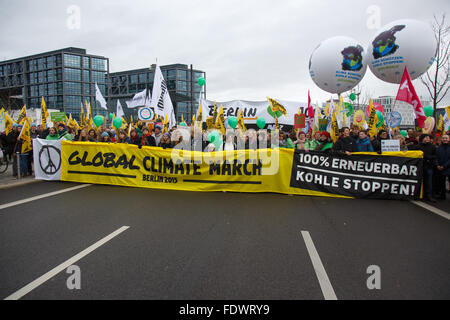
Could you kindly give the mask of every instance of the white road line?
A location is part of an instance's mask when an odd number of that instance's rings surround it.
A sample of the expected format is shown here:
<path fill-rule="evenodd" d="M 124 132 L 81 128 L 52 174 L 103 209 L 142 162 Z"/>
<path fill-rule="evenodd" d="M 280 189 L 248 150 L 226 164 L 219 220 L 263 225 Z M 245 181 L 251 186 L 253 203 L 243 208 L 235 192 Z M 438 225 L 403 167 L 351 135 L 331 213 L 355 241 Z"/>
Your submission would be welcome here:
<path fill-rule="evenodd" d="M 21 298 L 59 273 L 75 263 L 93 251 L 112 239 L 129 228 L 128 226 L 124 226 L 107 236 L 97 242 L 68 260 L 59 265 L 42 276 L 27 285 L 6 298 L 3 300 L 17 300 Z"/>
<path fill-rule="evenodd" d="M 419 201 L 411 201 L 411 203 L 412 203 L 423 208 L 432 212 L 440 216 L 446 218 L 444 219 L 450 220 L 450 214 L 444 211 L 427 204 Z"/>
<path fill-rule="evenodd" d="M 326 301 L 327 300 L 338 300 L 336 295 L 332 286 L 316 249 L 313 242 L 311 237 L 308 231 L 301 231 L 302 235 L 310 257 L 323 294 Z"/>
<path fill-rule="evenodd" d="M 19 205 L 30 202 L 49 197 L 64 193 L 91 186 L 93 184 L 82 184 L 84 185 L 80 185 L 73 187 L 45 194 L 17 201 L 5 204 L 0 205 L 0 210 Z"/>

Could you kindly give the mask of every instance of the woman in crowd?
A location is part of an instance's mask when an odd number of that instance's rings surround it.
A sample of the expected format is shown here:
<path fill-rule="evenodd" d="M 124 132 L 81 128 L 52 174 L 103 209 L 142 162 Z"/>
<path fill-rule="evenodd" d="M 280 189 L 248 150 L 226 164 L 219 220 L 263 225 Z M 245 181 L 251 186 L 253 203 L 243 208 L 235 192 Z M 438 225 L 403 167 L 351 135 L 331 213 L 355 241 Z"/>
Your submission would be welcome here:
<path fill-rule="evenodd" d="M 139 146 L 141 146 L 141 140 L 136 129 L 131 129 L 130 134 L 130 142 L 128 143 L 133 144 Z"/>
<path fill-rule="evenodd" d="M 330 153 L 331 152 L 333 147 L 333 143 L 330 138 L 330 134 L 326 131 L 324 131 L 320 133 L 320 139 L 319 143 L 316 148 L 315 151 Z"/>
<path fill-rule="evenodd" d="M 374 152 L 374 149 L 371 142 L 366 130 L 363 130 L 359 132 L 359 136 L 357 140 L 356 141 L 357 151 L 360 152 Z"/>
<path fill-rule="evenodd" d="M 97 136 L 95 129 L 90 129 L 88 132 L 88 141 L 91 142 L 97 142 L 98 139 Z"/>
<path fill-rule="evenodd" d="M 156 142 L 154 137 L 151 135 L 149 130 L 147 127 L 143 127 L 142 132 L 141 146 L 156 146 Z"/>
<path fill-rule="evenodd" d="M 123 129 L 120 129 L 118 134 L 117 143 L 122 143 L 126 144 L 130 143 L 130 139 L 128 137 L 126 133 Z"/>
<path fill-rule="evenodd" d="M 81 129 L 78 137 L 78 141 L 85 142 L 89 142 L 88 137 L 88 132 L 86 128 L 82 128 L 84 129 Z"/>
<path fill-rule="evenodd" d="M 169 133 L 164 133 L 161 138 L 159 146 L 160 147 L 164 149 L 171 148 L 173 147 L 171 140 L 171 137 Z"/>
<path fill-rule="evenodd" d="M 308 151 L 306 135 L 304 132 L 300 131 L 298 137 L 297 141 L 295 143 L 298 150 Z"/>
<path fill-rule="evenodd" d="M 112 142 L 111 139 L 110 135 L 106 131 L 101 134 L 101 138 L 99 142 L 106 143 L 110 143 Z"/>

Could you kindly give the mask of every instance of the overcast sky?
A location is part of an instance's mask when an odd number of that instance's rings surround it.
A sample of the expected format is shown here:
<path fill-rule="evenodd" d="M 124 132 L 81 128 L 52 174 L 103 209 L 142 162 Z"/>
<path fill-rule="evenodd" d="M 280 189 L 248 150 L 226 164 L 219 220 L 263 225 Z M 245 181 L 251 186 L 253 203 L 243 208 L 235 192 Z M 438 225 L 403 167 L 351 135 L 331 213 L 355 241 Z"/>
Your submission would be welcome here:
<path fill-rule="evenodd" d="M 69 1 L 36 1 L 0 0 L 0 31 L 0 61 L 71 46 L 85 48 L 88 53 L 110 57 L 110 72 L 148 67 L 157 61 L 160 65 L 178 63 L 193 65 L 207 74 L 207 99 L 221 101 L 237 99 L 250 100 L 265 100 L 266 95 L 286 100 L 307 102 L 307 90 L 311 90 L 312 101 L 322 101 L 329 98 L 330 94 L 318 88 L 310 78 L 308 69 L 309 57 L 316 46 L 325 39 L 340 35 L 349 36 L 359 41 L 366 49 L 376 30 L 367 28 L 368 7 L 374 5 L 380 8 L 381 25 L 400 19 L 409 18 L 431 23 L 434 14 L 449 13 L 450 0 L 424 0 L 319 1 L 283 0 L 278 1 L 260 0 L 181 0 L 113 1 L 109 0 Z M 399 86 L 384 83 L 376 78 L 369 69 L 360 85 L 375 98 L 381 95 L 395 95 Z M 66 12 L 71 5 L 76 5 L 80 10 L 80 29 L 70 29 L 66 22 L 74 16 Z M 419 95 L 429 96 L 417 79 L 415 85 Z M 444 102 L 450 104 L 450 97 L 446 97 Z"/>

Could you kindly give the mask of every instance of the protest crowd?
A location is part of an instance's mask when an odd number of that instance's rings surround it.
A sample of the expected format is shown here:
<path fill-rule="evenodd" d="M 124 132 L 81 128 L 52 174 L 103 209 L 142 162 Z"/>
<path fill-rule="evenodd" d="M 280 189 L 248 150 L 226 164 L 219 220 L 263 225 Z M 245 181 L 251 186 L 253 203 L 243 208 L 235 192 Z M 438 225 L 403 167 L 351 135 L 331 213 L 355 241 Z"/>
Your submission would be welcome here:
<path fill-rule="evenodd" d="M 120 129 L 116 129 L 111 126 L 100 125 L 97 129 L 95 126 L 75 127 L 68 123 L 60 122 L 49 128 L 43 129 L 41 125 L 30 124 L 30 133 L 31 139 L 63 140 L 83 142 L 94 142 L 132 144 L 141 147 L 145 146 L 158 147 L 165 149 L 175 148 L 182 143 L 184 149 L 207 152 L 222 151 L 230 151 L 244 149 L 275 148 L 275 147 L 309 151 L 321 152 L 329 154 L 345 154 L 349 156 L 353 153 L 360 152 L 376 152 L 381 154 L 382 150 L 381 146 L 383 140 L 398 140 L 400 145 L 400 151 L 419 150 L 423 152 L 424 156 L 423 176 L 424 180 L 424 200 L 434 202 L 436 198 L 442 200 L 446 199 L 447 187 L 447 181 L 450 174 L 450 148 L 449 139 L 450 131 L 444 132 L 437 132 L 435 136 L 411 129 L 407 130 L 407 135 L 396 128 L 389 133 L 386 129 L 379 130 L 377 136 L 369 136 L 368 130 L 362 130 L 357 126 L 343 127 L 334 144 L 328 131 L 322 131 L 308 132 L 292 129 L 287 132 L 276 130 L 228 130 L 223 140 L 215 143 L 209 142 L 209 136 L 210 130 L 194 130 L 195 126 L 175 126 L 169 129 L 167 125 L 159 122 L 146 123 L 139 121 L 134 124 L 125 124 Z M 17 176 L 18 166 L 16 153 L 20 154 L 20 168 L 22 176 L 32 175 L 33 150 L 22 153 L 22 141 L 19 137 L 23 126 L 15 123 L 9 133 L 2 132 L 0 136 L 1 145 L 6 155 L 13 163 L 13 175 Z M 197 138 L 198 133 L 202 135 L 201 139 Z"/>

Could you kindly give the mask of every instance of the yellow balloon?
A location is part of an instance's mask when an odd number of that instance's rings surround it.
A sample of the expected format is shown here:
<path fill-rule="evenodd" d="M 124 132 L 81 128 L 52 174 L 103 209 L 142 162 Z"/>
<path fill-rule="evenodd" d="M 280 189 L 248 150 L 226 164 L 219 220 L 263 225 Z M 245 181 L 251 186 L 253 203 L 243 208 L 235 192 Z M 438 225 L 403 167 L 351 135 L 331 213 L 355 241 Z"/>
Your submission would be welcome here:
<path fill-rule="evenodd" d="M 365 116 L 364 111 L 360 110 L 359 110 L 355 112 L 354 117 L 354 121 L 353 119 L 354 124 L 359 126 L 363 124 L 365 120 Z"/>
<path fill-rule="evenodd" d="M 432 117 L 427 117 L 427 118 L 424 123 L 423 133 L 424 132 L 426 134 L 431 134 L 435 126 L 435 119 Z"/>

